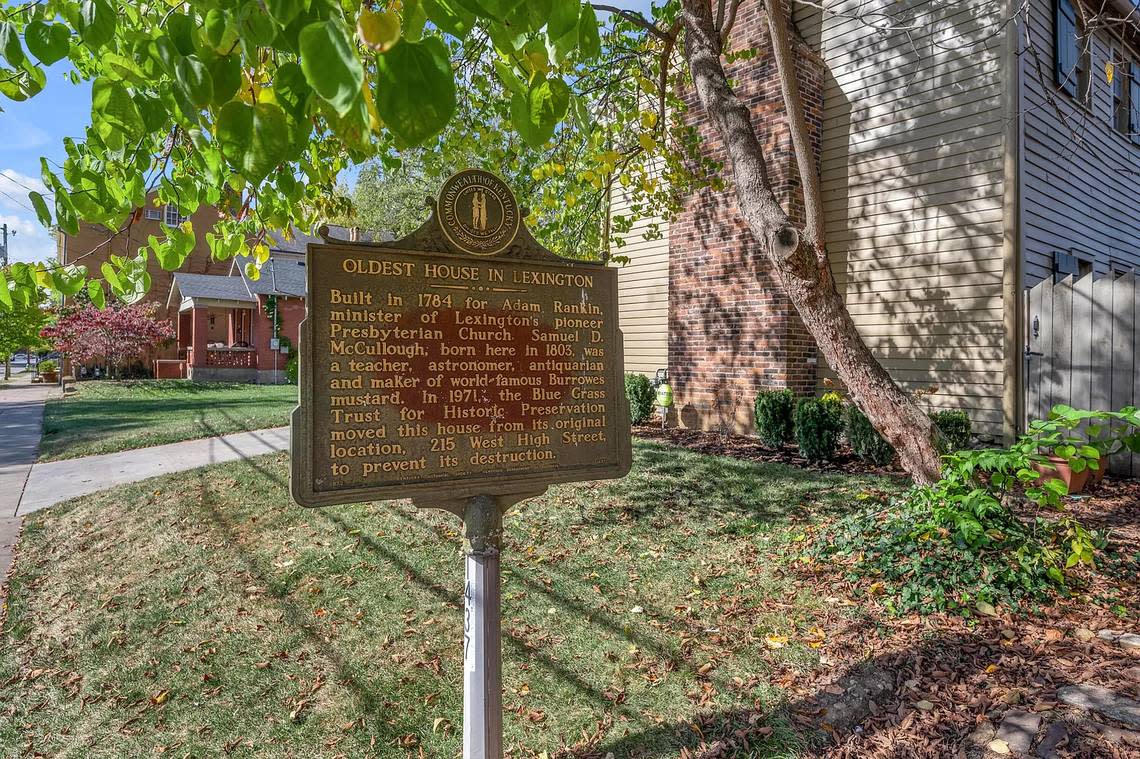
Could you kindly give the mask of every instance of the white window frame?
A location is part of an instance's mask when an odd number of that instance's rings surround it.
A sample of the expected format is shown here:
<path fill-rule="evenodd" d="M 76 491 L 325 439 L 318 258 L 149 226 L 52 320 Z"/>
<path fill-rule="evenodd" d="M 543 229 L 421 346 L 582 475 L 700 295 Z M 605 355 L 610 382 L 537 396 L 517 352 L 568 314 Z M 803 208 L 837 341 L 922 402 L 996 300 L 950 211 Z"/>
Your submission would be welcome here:
<path fill-rule="evenodd" d="M 178 211 L 177 206 L 172 203 L 168 203 L 165 207 L 163 220 L 166 225 L 172 227 L 176 227 L 186 221 L 189 217 L 181 215 Z"/>
<path fill-rule="evenodd" d="M 148 206 L 145 210 L 145 219 L 150 220 L 161 221 L 164 217 L 164 207 L 156 207 Z"/>

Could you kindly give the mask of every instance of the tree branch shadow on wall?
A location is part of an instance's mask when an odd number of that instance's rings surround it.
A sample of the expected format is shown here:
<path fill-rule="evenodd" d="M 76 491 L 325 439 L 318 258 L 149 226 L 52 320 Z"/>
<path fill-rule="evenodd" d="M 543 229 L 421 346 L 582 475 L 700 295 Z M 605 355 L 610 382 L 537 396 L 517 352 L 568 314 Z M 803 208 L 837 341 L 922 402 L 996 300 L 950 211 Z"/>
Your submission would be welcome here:
<path fill-rule="evenodd" d="M 833 274 L 868 345 L 906 391 L 938 385 L 933 408 L 964 408 L 984 432 L 1001 433 L 1004 341 L 1001 296 L 1002 190 L 1001 35 L 992 35 L 999 7 L 994 2 L 981 12 L 955 4 L 906 0 L 888 11 L 896 19 L 918 18 L 925 26 L 911 35 L 877 33 L 858 22 L 828 16 L 823 24 L 842 27 L 840 41 L 859 39 L 857 52 L 826 51 L 823 69 L 822 190 Z M 702 378 L 702 402 L 680 407 L 681 422 L 697 425 L 697 412 L 711 413 L 716 428 L 734 416 L 747 418 L 755 390 L 784 385 L 784 377 L 761 364 L 788 358 L 778 345 L 794 332 L 798 318 L 773 276 L 764 251 L 741 221 L 731 188 L 720 203 L 706 189 L 688 200 L 693 225 L 679 230 L 679 240 L 706 240 L 708 248 L 692 260 L 671 263 L 672 296 L 670 369 L 682 384 L 695 381 L 692 355 L 719 367 Z M 741 88 L 759 129 L 779 93 L 753 93 Z M 821 26 L 811 23 L 812 8 L 795 13 L 809 48 L 820 49 Z M 764 146 L 770 161 L 787 149 L 786 129 L 778 129 Z M 730 76 L 747 66 L 763 75 L 771 55 L 762 55 L 730 67 Z M 773 313 L 759 322 L 754 307 L 761 302 Z M 755 292 L 743 301 L 731 293 L 742 286 Z M 798 178 L 793 167 L 790 182 L 798 190 Z M 820 376 L 833 376 L 820 362 Z"/>

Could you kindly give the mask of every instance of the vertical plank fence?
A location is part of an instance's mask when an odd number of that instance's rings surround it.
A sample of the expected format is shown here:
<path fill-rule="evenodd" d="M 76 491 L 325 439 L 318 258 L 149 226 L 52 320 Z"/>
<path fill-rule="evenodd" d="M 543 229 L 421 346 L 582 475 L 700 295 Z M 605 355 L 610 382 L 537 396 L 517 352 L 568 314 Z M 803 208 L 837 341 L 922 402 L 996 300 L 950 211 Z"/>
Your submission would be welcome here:
<path fill-rule="evenodd" d="M 1083 409 L 1111 410 L 1140 405 L 1140 291 L 1135 274 L 1131 272 L 1116 278 L 1107 277 L 1094 280 L 1092 273 L 1075 280 L 1070 276 L 1059 282 L 1043 280 L 1028 291 L 1027 321 L 1026 412 L 1030 419 L 1044 418 L 1055 404 L 1064 404 Z M 1109 471 L 1121 475 L 1140 476 L 1140 455 L 1116 455 L 1109 460 Z"/>

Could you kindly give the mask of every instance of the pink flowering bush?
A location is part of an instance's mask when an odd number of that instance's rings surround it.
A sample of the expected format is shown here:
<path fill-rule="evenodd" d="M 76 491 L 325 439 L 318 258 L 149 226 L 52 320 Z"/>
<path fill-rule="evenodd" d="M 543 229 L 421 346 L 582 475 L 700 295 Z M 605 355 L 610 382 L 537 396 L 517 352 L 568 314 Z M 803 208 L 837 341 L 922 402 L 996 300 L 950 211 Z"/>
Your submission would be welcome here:
<path fill-rule="evenodd" d="M 105 364 L 113 375 L 131 362 L 145 358 L 148 352 L 175 337 L 174 327 L 167 321 L 156 319 L 157 304 L 149 303 L 124 306 L 111 306 L 101 309 L 90 304 L 63 312 L 54 325 L 41 330 L 41 337 L 51 342 L 56 349 L 69 355 L 72 360 L 81 364 Z"/>

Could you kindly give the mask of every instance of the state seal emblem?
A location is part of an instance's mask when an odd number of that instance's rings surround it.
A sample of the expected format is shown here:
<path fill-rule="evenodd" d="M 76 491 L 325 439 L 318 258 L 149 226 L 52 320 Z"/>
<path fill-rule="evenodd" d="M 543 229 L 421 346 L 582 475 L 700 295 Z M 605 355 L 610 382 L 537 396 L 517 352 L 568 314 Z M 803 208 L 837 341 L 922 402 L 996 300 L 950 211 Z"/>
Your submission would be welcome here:
<path fill-rule="evenodd" d="M 440 225 L 448 240 L 458 248 L 473 255 L 488 256 L 502 252 L 513 242 L 519 230 L 521 221 L 516 200 L 503 180 L 490 172 L 474 169 L 468 169 L 457 173 L 444 182 L 439 197 L 439 211 Z"/>

